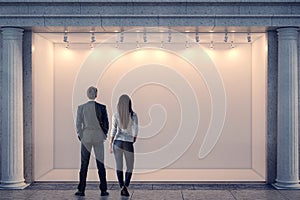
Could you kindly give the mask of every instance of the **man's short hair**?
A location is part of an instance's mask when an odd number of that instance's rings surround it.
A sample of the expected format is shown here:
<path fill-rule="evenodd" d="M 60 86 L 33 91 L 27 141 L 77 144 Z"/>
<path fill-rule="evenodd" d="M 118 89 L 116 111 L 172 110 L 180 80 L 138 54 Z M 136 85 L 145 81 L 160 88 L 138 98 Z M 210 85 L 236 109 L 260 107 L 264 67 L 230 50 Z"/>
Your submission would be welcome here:
<path fill-rule="evenodd" d="M 90 87 L 89 87 L 87 91 L 87 95 L 89 99 L 95 99 L 97 96 L 97 88 L 96 88 L 92 86 Z"/>

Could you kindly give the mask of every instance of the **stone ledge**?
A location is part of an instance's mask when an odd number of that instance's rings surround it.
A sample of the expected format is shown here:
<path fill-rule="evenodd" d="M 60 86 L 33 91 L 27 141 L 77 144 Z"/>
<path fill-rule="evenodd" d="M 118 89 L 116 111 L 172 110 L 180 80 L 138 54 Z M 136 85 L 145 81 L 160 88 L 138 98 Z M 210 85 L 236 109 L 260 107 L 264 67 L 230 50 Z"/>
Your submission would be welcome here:
<path fill-rule="evenodd" d="M 143 3 L 147 2 L 164 3 L 164 2 L 169 3 L 183 2 L 190 3 L 266 3 L 270 4 L 277 3 L 291 3 L 300 2 L 300 0 L 272 0 L 272 3 L 268 0 L 63 0 L 65 1 L 57 0 L 0 0 L 0 3 L 92 3 L 96 2 L 101 3 L 107 3 L 105 2 L 112 3 Z"/>
<path fill-rule="evenodd" d="M 291 26 L 295 26 L 299 27 L 300 21 L 300 15 L 280 15 L 276 16 L 270 15 L 29 15 L 15 15 L 11 16 L 7 15 L 0 15 L 0 26 L 19 26 L 23 27 L 40 26 L 264 26 L 268 27 Z"/>

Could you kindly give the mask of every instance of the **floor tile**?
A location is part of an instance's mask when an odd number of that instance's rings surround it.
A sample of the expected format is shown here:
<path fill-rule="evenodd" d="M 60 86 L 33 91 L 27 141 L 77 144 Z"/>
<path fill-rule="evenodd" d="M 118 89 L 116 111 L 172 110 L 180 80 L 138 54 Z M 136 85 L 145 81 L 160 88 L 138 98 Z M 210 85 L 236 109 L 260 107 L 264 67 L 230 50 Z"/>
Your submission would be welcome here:
<path fill-rule="evenodd" d="M 255 190 L 259 189 L 266 190 L 271 190 L 275 189 L 270 185 L 264 184 L 256 184 L 258 183 L 252 184 L 234 184 L 212 183 L 210 184 L 194 184 L 194 189 L 197 190 L 239 190 L 244 189 Z"/>
<path fill-rule="evenodd" d="M 252 199 L 259 200 L 286 200 L 286 198 L 276 190 L 231 190 L 232 193 L 237 200 L 254 200 Z"/>
<path fill-rule="evenodd" d="M 86 198 L 84 199 L 93 200 L 129 200 L 133 193 L 133 191 L 129 191 L 129 192 L 131 196 L 129 197 L 123 197 L 120 195 L 120 191 L 114 190 L 107 191 L 109 192 L 109 196 L 102 197 L 100 196 L 100 192 L 93 190 L 91 191 L 87 191 L 86 194 Z"/>
<path fill-rule="evenodd" d="M 299 200 L 300 198 L 300 190 L 279 190 L 281 191 L 277 191 L 280 193 L 290 200 Z"/>
<path fill-rule="evenodd" d="M 194 189 L 194 185 L 192 184 L 153 184 L 153 190 L 192 190 Z"/>
<path fill-rule="evenodd" d="M 217 199 L 228 200 L 235 200 L 235 199 L 231 193 L 229 191 L 225 190 L 195 190 L 191 191 L 182 191 L 183 197 L 184 200 L 213 200 Z"/>
<path fill-rule="evenodd" d="M 26 190 L 55 190 L 57 187 L 57 183 L 32 183 L 31 185 L 26 188 Z"/>
<path fill-rule="evenodd" d="M 27 199 L 35 193 L 37 191 L 31 190 L 0 190 L 0 199 L 3 200 L 9 200 L 14 199 L 23 200 Z"/>
<path fill-rule="evenodd" d="M 130 184 L 129 187 L 130 190 L 152 190 L 153 187 L 152 184 Z M 116 184 L 110 189 L 113 190 L 120 190 L 120 186 L 117 184 Z"/>
<path fill-rule="evenodd" d="M 36 191 L 28 200 L 47 200 L 51 199 L 70 200 L 78 200 L 82 199 L 95 200 L 109 200 L 122 199 L 120 195 L 120 192 L 115 190 L 116 191 L 107 191 L 111 194 L 109 196 L 105 197 L 101 197 L 100 195 L 100 191 L 96 190 L 86 190 L 85 192 L 85 196 L 83 197 L 79 197 L 74 195 L 74 193 L 77 191 L 71 190 L 38 190 L 40 191 Z"/>
<path fill-rule="evenodd" d="M 160 190 L 135 190 L 131 199 L 136 200 L 174 200 L 182 200 L 182 196 L 181 191 L 177 190 L 164 190 L 166 191 Z"/>
<path fill-rule="evenodd" d="M 61 183 L 34 183 L 30 185 L 30 186 L 25 189 L 27 190 L 76 190 L 77 188 L 78 183 L 63 183 L 59 182 Z M 86 190 L 99 190 L 99 183 L 87 183 L 86 188 Z M 107 187 L 109 191 L 113 186 L 115 184 L 108 184 Z"/>

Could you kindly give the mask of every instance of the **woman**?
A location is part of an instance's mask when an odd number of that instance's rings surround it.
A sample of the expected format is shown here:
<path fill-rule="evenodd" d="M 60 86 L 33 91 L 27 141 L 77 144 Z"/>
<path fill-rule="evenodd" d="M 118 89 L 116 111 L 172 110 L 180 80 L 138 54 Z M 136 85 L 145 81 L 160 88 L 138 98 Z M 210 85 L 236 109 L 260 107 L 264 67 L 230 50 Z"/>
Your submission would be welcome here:
<path fill-rule="evenodd" d="M 127 188 L 129 186 L 132 174 L 134 163 L 134 149 L 133 145 L 136 141 L 137 136 L 138 132 L 138 119 L 136 113 L 132 109 L 131 101 L 128 95 L 121 95 L 117 107 L 117 112 L 113 115 L 112 120 L 112 127 L 110 141 L 110 152 L 115 154 L 114 155 L 116 163 L 116 171 L 118 179 L 119 184 L 121 189 L 121 196 L 130 196 Z M 126 164 L 127 170 L 126 168 L 125 179 L 124 181 L 123 168 L 123 156 L 125 157 Z"/>

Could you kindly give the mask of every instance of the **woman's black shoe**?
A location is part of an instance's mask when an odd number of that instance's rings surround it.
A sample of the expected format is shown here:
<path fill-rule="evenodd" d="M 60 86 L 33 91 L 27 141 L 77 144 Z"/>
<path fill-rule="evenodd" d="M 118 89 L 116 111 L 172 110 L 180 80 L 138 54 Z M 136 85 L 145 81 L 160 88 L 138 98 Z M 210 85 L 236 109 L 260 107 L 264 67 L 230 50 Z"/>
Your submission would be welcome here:
<path fill-rule="evenodd" d="M 108 196 L 110 194 L 106 191 L 102 191 L 104 192 L 101 192 L 101 196 Z"/>
<path fill-rule="evenodd" d="M 85 193 L 80 191 L 78 191 L 74 194 L 77 196 L 85 196 Z"/>
<path fill-rule="evenodd" d="M 124 186 L 121 191 L 121 196 L 125 196 L 129 197 L 130 195 L 126 187 Z"/>

